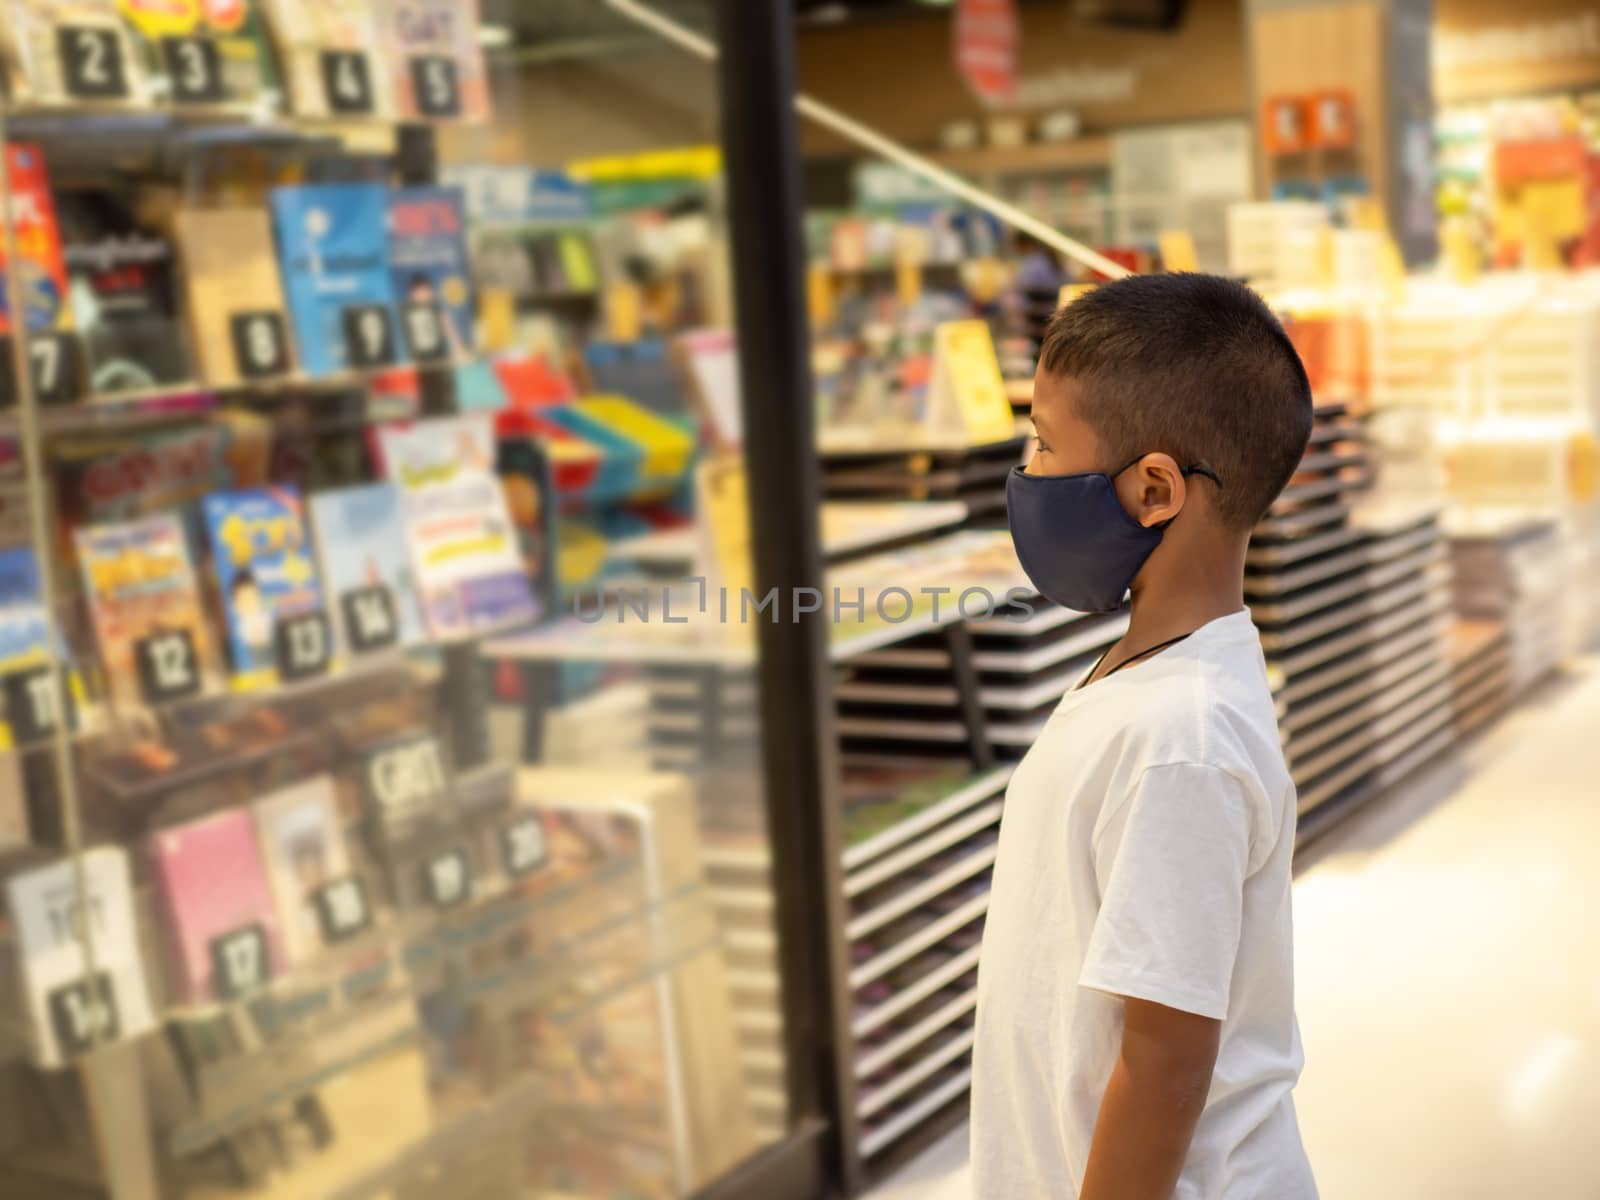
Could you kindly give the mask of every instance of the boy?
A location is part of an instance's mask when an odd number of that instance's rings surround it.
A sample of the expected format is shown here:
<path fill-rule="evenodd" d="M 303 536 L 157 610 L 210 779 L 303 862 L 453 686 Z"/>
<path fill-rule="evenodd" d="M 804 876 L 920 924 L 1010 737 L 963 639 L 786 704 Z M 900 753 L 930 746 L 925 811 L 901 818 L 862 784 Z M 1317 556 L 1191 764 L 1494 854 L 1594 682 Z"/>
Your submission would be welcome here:
<path fill-rule="evenodd" d="M 1296 469 L 1311 434 L 1312 404 L 1307 378 L 1292 345 L 1260 299 L 1243 286 L 1203 274 L 1127 277 L 1092 291 L 1054 316 L 1042 344 L 1033 405 L 1037 453 L 1008 480 L 1009 521 L 1020 562 L 1041 594 L 1072 609 L 1107 611 L 1132 592 L 1130 629 L 1057 707 L 1009 785 L 980 967 L 973 1084 L 972 1161 L 981 1200 L 1312 1200 L 1316 1193 L 1289 1096 L 1303 1062 L 1292 998 L 1290 871 L 1296 812 L 1257 635 L 1242 599 L 1243 565 L 1249 533 Z"/>

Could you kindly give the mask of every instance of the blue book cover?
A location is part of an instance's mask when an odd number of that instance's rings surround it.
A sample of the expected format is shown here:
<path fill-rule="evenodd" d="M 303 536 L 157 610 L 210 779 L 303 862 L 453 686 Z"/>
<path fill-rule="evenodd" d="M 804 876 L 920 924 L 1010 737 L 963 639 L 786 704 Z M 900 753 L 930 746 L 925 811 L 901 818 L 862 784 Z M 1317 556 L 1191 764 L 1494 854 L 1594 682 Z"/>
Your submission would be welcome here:
<path fill-rule="evenodd" d="M 401 491 L 392 483 L 381 482 L 316 493 L 309 500 L 312 524 L 318 548 L 324 590 L 329 599 L 342 647 L 351 652 L 358 650 L 362 639 L 350 624 L 359 617 L 350 610 L 354 598 L 371 589 L 382 588 L 387 594 L 397 625 L 394 645 L 411 645 L 423 637 L 421 613 L 405 524 Z"/>
<path fill-rule="evenodd" d="M 348 359 L 346 312 L 354 306 L 374 306 L 387 313 L 389 345 L 397 362 L 406 356 L 397 320 L 388 257 L 388 189 L 378 184 L 318 184 L 274 189 L 269 196 L 284 286 L 300 360 L 309 375 L 333 374 L 353 364 Z"/>
<path fill-rule="evenodd" d="M 50 660 L 52 640 L 49 620 L 42 601 L 39 565 L 33 550 L 28 547 L 0 549 L 0 674 L 48 664 Z"/>
<path fill-rule="evenodd" d="M 207 494 L 201 506 L 223 613 L 229 660 L 238 686 L 249 687 L 272 683 L 276 678 L 275 635 L 279 621 L 323 608 L 323 595 L 298 491 L 292 487 L 272 487 Z"/>
<path fill-rule="evenodd" d="M 390 230 L 389 253 L 394 292 L 399 304 L 436 303 L 444 322 L 450 360 L 458 361 L 472 351 L 474 309 L 469 260 L 465 239 L 464 199 L 459 187 L 409 187 L 390 192 Z"/>

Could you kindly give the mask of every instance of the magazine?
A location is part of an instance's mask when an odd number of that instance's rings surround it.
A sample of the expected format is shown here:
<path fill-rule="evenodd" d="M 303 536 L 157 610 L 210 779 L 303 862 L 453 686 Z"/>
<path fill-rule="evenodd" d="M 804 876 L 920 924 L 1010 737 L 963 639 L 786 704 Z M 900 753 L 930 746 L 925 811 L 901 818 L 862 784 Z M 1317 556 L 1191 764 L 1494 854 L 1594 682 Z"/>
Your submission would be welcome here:
<path fill-rule="evenodd" d="M 276 903 L 289 960 L 296 963 L 316 955 L 322 943 L 314 896 L 318 888 L 350 873 L 351 868 L 331 779 L 324 774 L 269 794 L 254 804 L 256 826 L 267 874 Z"/>
<path fill-rule="evenodd" d="M 283 932 L 263 865 L 256 829 L 248 810 L 231 809 L 151 835 L 152 872 L 165 916 L 174 992 L 185 1002 L 203 1002 L 224 997 L 230 988 L 219 988 L 216 970 L 220 950 L 235 938 L 258 938 L 254 973 L 261 983 L 280 972 L 284 964 Z"/>
<path fill-rule="evenodd" d="M 402 320 L 411 353 L 419 359 L 429 356 L 416 342 L 411 327 L 413 305 L 434 305 L 443 325 L 444 357 L 457 362 L 474 349 L 473 321 L 474 305 L 470 268 L 464 236 L 465 224 L 462 197 L 458 188 L 414 187 L 394 190 L 390 195 L 390 225 L 389 256 L 394 291 L 402 313 Z"/>
<path fill-rule="evenodd" d="M 280 630 L 289 627 L 289 619 L 322 612 L 323 594 L 303 516 L 303 507 L 298 491 L 291 487 L 271 487 L 243 491 L 214 493 L 203 498 L 202 509 L 224 623 L 229 660 L 237 686 L 247 688 L 272 684 L 278 676 Z M 301 664 L 310 669 L 325 669 L 331 646 L 322 645 L 319 664 Z"/>
<path fill-rule="evenodd" d="M 7 150 L 15 244 L 20 262 L 20 279 L 28 330 L 36 333 L 58 329 L 70 323 L 67 279 L 54 200 L 41 148 L 33 143 L 9 143 Z M 0 287 L 0 335 L 14 330 L 9 311 L 9 288 Z M 0 267 L 5 266 L 5 248 L 0 244 Z"/>
<path fill-rule="evenodd" d="M 495 474 L 495 440 L 488 413 L 381 427 L 377 439 L 385 472 L 400 488 L 405 499 L 406 524 L 425 622 L 432 637 L 442 640 L 525 624 L 540 616 L 500 480 Z"/>
<path fill-rule="evenodd" d="M 414 571 L 406 535 L 402 495 L 398 487 L 388 481 L 317 493 L 308 501 L 326 596 L 333 612 L 340 646 L 350 653 L 414 644 L 424 637 Z"/>
<path fill-rule="evenodd" d="M 74 537 L 99 651 L 115 704 L 128 706 L 178 699 L 214 690 L 221 678 L 182 524 L 170 512 L 126 523 L 78 528 Z"/>
<path fill-rule="evenodd" d="M 322 376 L 352 367 L 381 367 L 404 357 L 404 346 L 396 320 L 387 245 L 388 190 L 379 184 L 319 184 L 273 189 L 270 199 L 282 276 L 300 360 L 306 373 Z"/>

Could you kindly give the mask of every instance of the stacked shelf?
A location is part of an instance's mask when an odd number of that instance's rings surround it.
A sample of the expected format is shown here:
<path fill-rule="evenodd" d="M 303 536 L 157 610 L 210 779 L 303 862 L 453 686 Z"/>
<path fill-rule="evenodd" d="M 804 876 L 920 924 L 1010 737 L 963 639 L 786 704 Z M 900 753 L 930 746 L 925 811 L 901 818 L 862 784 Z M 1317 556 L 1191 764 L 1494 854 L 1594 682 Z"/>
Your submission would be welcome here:
<path fill-rule="evenodd" d="M 974 760 L 983 766 L 994 758 L 1019 759 L 1037 737 L 1059 700 L 1107 647 L 1127 630 L 1127 614 L 1085 615 L 1040 600 L 1020 597 L 987 616 L 947 627 L 896 646 L 856 656 L 842 668 L 835 690 L 839 731 L 847 760 L 867 761 L 887 755 Z"/>
<path fill-rule="evenodd" d="M 1511 633 L 1505 621 L 1458 619 L 1451 625 L 1449 646 L 1452 674 L 1456 730 L 1462 734 L 1474 731 L 1505 711 L 1513 701 L 1511 642 Z"/>
<path fill-rule="evenodd" d="M 1021 462 L 1025 438 L 1020 435 L 1005 441 L 975 446 L 947 445 L 891 450 L 869 444 L 854 445 L 821 438 L 824 495 L 830 499 L 925 500 L 959 501 L 966 504 L 971 522 L 986 526 L 1003 526 L 1005 518 L 1005 480 L 1010 471 Z"/>
<path fill-rule="evenodd" d="M 850 914 L 846 929 L 852 964 L 850 975 L 859 1155 L 874 1176 L 965 1116 L 974 1032 L 977 963 L 1008 767 L 972 775 L 956 770 L 857 772 L 846 778 L 846 846 L 842 859 Z"/>
<path fill-rule="evenodd" d="M 1245 591 L 1276 683 L 1285 748 L 1302 815 L 1326 806 L 1331 813 L 1375 792 L 1448 743 L 1452 735 L 1452 688 L 1446 649 L 1450 572 L 1436 508 L 1429 505 L 1357 506 L 1359 494 L 1371 480 L 1370 462 L 1358 428 L 1338 409 L 1319 411 L 1312 442 L 1299 472 L 1258 528 L 1248 555 Z M 1314 831 L 1319 822 L 1302 822 L 1302 836 Z"/>
<path fill-rule="evenodd" d="M 721 931 L 730 988 L 737 1045 L 746 1096 L 759 1143 L 766 1144 L 780 1140 L 787 1127 L 787 1084 L 783 1052 L 783 1020 L 780 999 L 780 972 L 772 910 L 771 856 L 766 838 L 748 835 L 706 832 L 704 837 L 704 861 L 708 886 Z"/>
<path fill-rule="evenodd" d="M 1451 556 L 1454 569 L 1456 610 L 1464 617 L 1502 622 L 1508 630 L 1511 690 L 1519 693 L 1553 671 L 1560 658 L 1569 597 L 1565 593 L 1567 546 L 1559 524 L 1552 517 L 1492 509 L 1475 509 L 1453 513 L 1449 528 Z"/>

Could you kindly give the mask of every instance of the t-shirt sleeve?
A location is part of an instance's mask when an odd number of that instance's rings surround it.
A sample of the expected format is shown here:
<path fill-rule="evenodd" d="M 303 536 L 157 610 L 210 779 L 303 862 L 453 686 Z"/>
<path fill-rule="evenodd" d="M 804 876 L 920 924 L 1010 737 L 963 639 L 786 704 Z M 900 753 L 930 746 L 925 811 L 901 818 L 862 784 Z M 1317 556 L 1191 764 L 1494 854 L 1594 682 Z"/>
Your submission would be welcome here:
<path fill-rule="evenodd" d="M 1079 979 L 1081 986 L 1156 1003 L 1219 1020 L 1226 1016 L 1232 973 L 1241 935 L 1243 891 L 1250 860 L 1250 824 L 1245 786 L 1222 769 L 1195 763 L 1148 767 L 1138 778 L 1132 795 L 1106 820 L 1094 843 L 1094 862 L 1102 898 Z"/>

